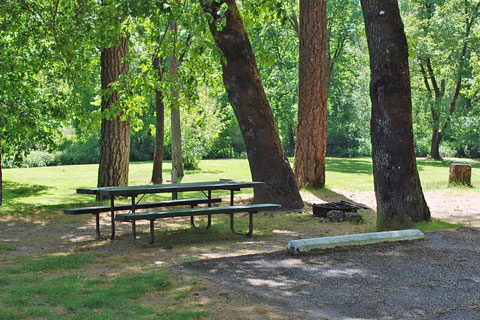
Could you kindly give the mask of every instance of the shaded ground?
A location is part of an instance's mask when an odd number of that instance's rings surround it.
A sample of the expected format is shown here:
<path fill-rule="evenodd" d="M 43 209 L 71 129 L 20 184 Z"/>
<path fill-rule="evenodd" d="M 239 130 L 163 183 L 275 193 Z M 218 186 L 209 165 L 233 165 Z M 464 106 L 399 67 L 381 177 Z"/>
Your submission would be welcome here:
<path fill-rule="evenodd" d="M 374 231 L 374 213 L 369 210 L 361 210 L 366 222 L 360 224 L 338 223 L 327 224 L 320 223 L 312 217 L 311 207 L 299 212 L 268 214 L 260 214 L 254 219 L 255 229 L 253 238 L 232 235 L 229 230 L 227 217 L 215 220 L 211 229 L 190 229 L 188 219 L 165 219 L 156 224 L 156 244 L 152 246 L 146 245 L 148 241 L 148 223 L 139 223 L 138 227 L 141 245 L 133 245 L 130 238 L 130 225 L 125 223 L 117 224 L 118 241 L 95 241 L 94 234 L 95 219 L 91 216 L 67 216 L 58 211 L 53 211 L 45 215 L 42 207 L 15 208 L 11 209 L 28 211 L 28 215 L 15 212 L 0 217 L 0 243 L 12 244 L 15 249 L 1 252 L 0 257 L 0 270 L 10 259 L 23 258 L 36 258 L 44 255 L 83 252 L 95 255 L 96 262 L 75 272 L 101 279 L 139 272 L 151 272 L 159 270 L 171 279 L 172 287 L 169 297 L 148 295 L 143 299 L 145 303 L 199 311 L 208 310 L 207 319 L 225 319 L 225 313 L 231 319 L 284 319 L 317 318 L 321 315 L 337 318 L 351 317 L 347 314 L 327 314 L 332 310 L 343 310 L 342 302 L 348 305 L 353 301 L 361 317 L 364 312 L 371 312 L 368 301 L 381 302 L 389 308 L 389 297 L 403 296 L 410 283 L 398 284 L 399 288 L 372 289 L 367 295 L 362 293 L 363 282 L 375 283 L 367 276 L 371 274 L 375 281 L 388 281 L 388 273 L 378 274 L 366 269 L 359 273 L 352 261 L 358 261 L 348 250 L 323 260 L 319 256 L 305 257 L 292 257 L 279 253 L 290 239 L 316 237 Z M 479 218 L 480 199 L 472 194 L 450 196 L 446 191 L 433 193 L 438 197 L 431 206 L 434 217 L 443 212 L 455 218 L 462 217 L 468 222 Z M 305 269 L 322 275 L 329 274 L 329 282 L 319 284 L 340 297 L 332 303 L 304 300 L 298 305 L 285 302 L 277 290 L 286 290 L 284 294 L 298 297 L 314 291 L 312 298 L 324 299 L 318 286 L 310 286 L 311 278 L 300 278 L 299 284 L 289 289 L 291 273 Z M 235 279 L 224 276 L 217 282 L 204 279 L 202 275 L 212 277 L 201 264 L 199 277 L 177 272 L 172 266 L 193 261 L 206 261 L 212 264 L 220 262 L 233 268 L 238 261 L 240 270 Z M 357 202 L 374 208 L 374 193 L 331 190 L 326 189 L 314 195 L 314 202 L 348 200 Z M 456 295 L 460 301 L 473 302 L 465 307 L 466 313 L 459 318 L 477 317 L 478 297 L 466 285 L 479 278 L 472 278 L 473 272 L 461 278 L 445 278 L 462 284 L 463 292 Z M 449 308 L 442 310 L 444 300 L 436 299 L 435 309 L 424 308 L 421 304 L 400 317 L 419 317 L 435 318 L 443 312 L 447 317 L 456 318 Z M 253 272 L 261 259 L 265 260 L 263 264 L 283 268 L 285 274 L 273 279 L 276 273 L 261 272 L 255 277 L 242 273 L 247 265 Z M 447 267 L 453 260 L 462 263 L 464 251 L 454 254 L 436 248 L 435 255 Z M 343 289 L 334 287 L 349 277 L 354 279 L 344 298 L 340 293 Z M 385 265 L 392 270 L 401 271 L 404 265 L 387 260 L 388 255 L 384 252 Z M 107 236 L 109 229 L 109 215 L 102 215 L 102 232 Z M 365 251 L 365 258 L 383 256 L 375 251 Z M 247 227 L 245 217 L 239 217 L 238 224 L 240 229 Z M 430 259 L 430 249 L 424 247 L 425 253 L 416 253 Z M 465 238 L 473 246 L 478 243 L 478 234 L 475 239 Z M 476 250 L 467 258 L 480 260 Z M 375 319 L 384 316 L 380 311 L 373 312 Z M 435 282 L 440 289 L 450 283 Z M 237 199 L 239 203 L 250 200 L 248 194 L 245 198 Z M 229 284 L 236 281 L 241 285 L 240 289 Z M 478 270 L 478 265 L 466 265 L 473 270 Z M 455 264 L 449 272 L 457 273 Z M 255 292 L 250 295 L 244 295 L 245 290 Z M 464 299 L 464 295 L 471 295 L 471 299 Z M 245 277 L 251 277 L 252 281 L 246 282 Z M 247 259 L 253 259 L 251 264 L 247 264 Z M 437 268 L 434 263 L 427 268 Z M 260 296 L 256 293 L 259 289 L 263 292 Z M 431 290 L 432 283 L 425 286 Z M 218 286 L 223 280 L 227 284 Z"/>
<path fill-rule="evenodd" d="M 333 250 L 295 256 L 289 255 L 284 251 L 244 256 L 197 261 L 183 264 L 179 268 L 194 271 L 217 283 L 247 295 L 251 298 L 268 303 L 275 306 L 287 315 L 304 319 L 480 319 L 480 229 L 470 228 L 461 228 L 428 233 L 426 241 L 403 243 L 374 245 L 358 248 Z"/>
<path fill-rule="evenodd" d="M 255 230 L 252 238 L 230 234 L 228 217 L 214 216 L 212 228 L 190 228 L 188 218 L 163 219 L 156 223 L 156 242 L 154 246 L 149 245 L 148 222 L 139 223 L 138 228 L 140 245 L 134 245 L 131 240 L 131 228 L 129 223 L 117 223 L 117 237 L 115 241 L 96 241 L 94 236 L 95 220 L 91 215 L 69 216 L 59 212 L 52 212 L 44 217 L 40 208 L 30 208 L 37 210 L 30 217 L 16 216 L 0 216 L 0 244 L 9 244 L 13 249 L 0 251 L 0 276 L 2 271 L 9 268 L 12 261 L 33 260 L 57 255 L 83 253 L 95 256 L 95 261 L 71 272 L 59 270 L 56 274 L 48 273 L 48 277 L 62 276 L 66 272 L 75 273 L 88 278 L 111 281 L 120 277 L 158 272 L 169 278 L 170 286 L 169 291 L 158 293 L 150 293 L 136 301 L 143 305 L 182 311 L 205 312 L 204 319 L 224 319 L 227 313 L 229 319 L 295 319 L 284 315 L 275 308 L 262 301 L 255 300 L 194 275 L 187 275 L 170 267 L 190 261 L 278 251 L 284 248 L 286 242 L 293 238 L 364 232 L 369 231 L 373 227 L 374 213 L 365 209 L 364 216 L 367 222 L 360 224 L 321 224 L 312 217 L 311 209 L 307 209 L 303 212 L 257 214 L 254 221 Z M 7 296 L 0 277 L 0 319 L 2 319 L 2 300 L 12 301 L 12 297 Z M 108 235 L 110 219 L 106 213 L 101 219 L 102 233 Z M 239 230 L 245 230 L 248 217 L 242 216 L 235 220 Z M 205 227 L 206 217 L 195 219 Z M 66 314 L 62 308 L 56 315 L 62 318 Z"/>

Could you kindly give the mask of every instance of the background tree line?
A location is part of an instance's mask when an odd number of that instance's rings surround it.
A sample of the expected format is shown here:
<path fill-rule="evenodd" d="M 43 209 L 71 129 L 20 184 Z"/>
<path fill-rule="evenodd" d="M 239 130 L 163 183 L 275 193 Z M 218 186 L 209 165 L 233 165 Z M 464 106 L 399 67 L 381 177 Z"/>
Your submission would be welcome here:
<path fill-rule="evenodd" d="M 426 156 L 438 146 L 439 155 L 447 156 L 478 157 L 479 144 L 478 133 L 478 74 L 473 69 L 478 67 L 478 11 L 473 2 L 455 1 L 400 1 L 411 52 L 414 117 L 417 156 Z M 87 56 L 95 51 L 96 31 L 103 27 L 73 20 L 68 24 L 84 27 L 90 34 L 80 42 L 61 39 L 74 36 L 69 30 L 55 30 L 60 26 L 65 29 L 65 23 L 50 21 L 43 31 L 30 25 L 35 23 L 42 24 L 40 16 L 52 17 L 53 2 L 40 6 L 23 0 L 16 4 L 5 2 L 2 7 L 7 13 L 1 21 L 5 36 L 10 28 L 32 28 L 22 34 L 24 43 L 13 46 L 13 40 L 2 39 L 5 48 L 35 50 L 36 61 L 29 68 L 40 68 L 42 55 L 65 50 L 73 51 L 48 57 L 49 63 L 62 64 L 66 55 L 75 55 L 68 66 L 62 66 L 38 79 L 25 79 L 31 92 L 47 83 L 55 95 L 64 94 L 63 108 L 75 111 L 72 119 L 65 123 L 60 136 L 53 129 L 48 142 L 29 139 L 30 145 L 23 150 L 41 150 L 30 155 L 20 152 L 3 152 L 3 166 L 19 165 L 23 154 L 23 166 L 54 164 L 97 163 L 99 155 L 99 56 Z M 370 103 L 368 97 L 368 59 L 361 7 L 357 1 L 335 0 L 327 2 L 330 68 L 328 111 L 328 133 L 327 156 L 369 156 L 371 151 L 368 128 Z M 295 149 L 298 94 L 298 17 L 298 7 L 294 4 L 267 2 L 243 1 L 241 8 L 269 99 L 278 123 L 280 136 L 287 155 L 293 156 Z M 245 156 L 245 147 L 233 112 L 229 107 L 218 69 L 212 64 L 204 63 L 206 39 L 189 45 L 184 64 L 179 67 L 182 113 L 183 151 L 187 167 L 194 167 L 200 158 L 223 158 Z M 136 112 L 131 138 L 130 160 L 135 161 L 152 160 L 155 146 L 154 115 L 155 100 L 152 75 L 141 71 L 151 68 L 151 50 L 168 50 L 168 40 L 164 40 L 163 48 L 151 49 L 156 35 L 166 25 L 155 26 L 150 15 L 149 19 L 138 17 L 127 21 L 133 44 L 129 57 L 135 67 L 128 80 L 135 93 L 135 97 L 129 97 L 132 110 Z M 52 101 L 46 101 L 45 86 L 42 94 L 22 92 L 20 87 L 11 88 L 12 80 L 6 81 L 7 73 L 3 72 L 2 92 L 5 92 L 2 107 L 6 108 L 7 95 L 16 99 L 34 98 L 44 108 L 54 108 Z M 20 76 L 23 72 L 13 54 L 3 49 L 2 66 L 17 71 L 8 73 L 9 77 Z M 55 31 L 58 40 L 52 48 L 29 47 L 26 42 L 49 37 L 55 42 Z M 179 26 L 180 46 L 184 46 L 187 36 L 199 30 L 187 23 Z M 75 82 L 76 88 L 66 84 L 64 68 L 73 68 L 75 64 L 84 71 L 77 70 L 71 80 Z M 171 159 L 170 125 L 167 120 L 165 130 L 165 159 Z M 455 92 L 455 77 L 463 77 L 454 110 L 449 117 L 449 108 Z M 16 21 L 7 19 L 15 7 L 18 13 Z M 52 124 L 63 117 L 55 115 L 49 119 Z M 465 60 L 460 62 L 464 43 L 466 47 Z M 1 113 L 5 116 L 17 113 L 15 109 Z M 65 11 L 60 13 L 65 22 L 68 17 Z M 164 79 L 161 86 L 168 87 L 168 79 Z M 470 19 L 471 29 L 466 37 L 468 23 Z M 433 139 L 435 135 L 441 134 L 443 139 Z M 54 77 L 55 81 L 48 80 L 47 76 Z M 32 114 L 38 109 L 30 107 Z M 22 16 L 30 21 L 20 21 Z M 149 13 L 144 8 L 143 16 Z M 13 123 L 5 120 L 1 124 Z M 69 48 L 75 42 L 76 48 Z"/>

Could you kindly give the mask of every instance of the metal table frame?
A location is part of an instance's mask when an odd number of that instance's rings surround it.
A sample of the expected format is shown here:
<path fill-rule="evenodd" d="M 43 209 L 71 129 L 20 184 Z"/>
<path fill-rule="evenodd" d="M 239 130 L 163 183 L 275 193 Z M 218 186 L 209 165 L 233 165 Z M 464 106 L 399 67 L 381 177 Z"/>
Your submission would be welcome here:
<path fill-rule="evenodd" d="M 211 202 L 212 196 L 212 191 L 225 190 L 230 190 L 230 205 L 234 206 L 234 192 L 238 191 L 242 188 L 252 188 L 263 184 L 263 182 L 249 182 L 228 180 L 226 181 L 222 180 L 218 181 L 171 184 L 140 185 L 136 186 L 114 187 L 83 188 L 77 189 L 77 193 L 84 194 L 102 195 L 110 198 L 111 216 L 111 234 L 110 238 L 112 241 L 115 237 L 115 196 L 122 196 L 131 197 L 132 208 L 130 212 L 135 213 L 135 207 L 143 198 L 147 194 L 168 193 L 196 191 L 200 191 L 206 195 L 208 199 L 208 206 L 211 207 L 213 203 Z M 234 224 L 233 213 L 230 216 L 230 228 L 234 231 Z M 208 215 L 207 230 L 211 225 L 211 215 Z M 191 225 L 195 228 L 194 216 L 191 216 L 190 221 Z M 131 229 L 135 235 L 136 227 L 134 222 Z M 97 214 L 97 230 L 99 230 L 99 220 Z M 135 197 L 142 195 L 137 202 Z M 153 228 L 151 223 L 150 228 Z"/>

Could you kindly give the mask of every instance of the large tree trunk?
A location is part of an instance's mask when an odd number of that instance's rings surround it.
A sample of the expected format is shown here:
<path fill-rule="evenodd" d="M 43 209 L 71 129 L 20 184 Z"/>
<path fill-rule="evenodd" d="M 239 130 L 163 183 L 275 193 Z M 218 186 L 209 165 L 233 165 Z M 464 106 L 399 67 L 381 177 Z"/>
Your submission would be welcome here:
<path fill-rule="evenodd" d="M 442 160 L 442 159 L 439 152 L 440 144 L 442 140 L 443 136 L 439 131 L 438 129 L 433 129 L 432 134 L 431 146 L 430 155 L 431 158 L 437 160 Z"/>
<path fill-rule="evenodd" d="M 295 172 L 297 183 L 299 187 L 323 188 L 325 184 L 325 163 L 327 132 L 327 104 L 329 79 L 328 74 L 326 20 L 326 0 L 300 0 L 299 54 L 299 92 L 297 138 L 295 157 Z"/>
<path fill-rule="evenodd" d="M 175 170 L 177 177 L 184 177 L 183 164 L 181 134 L 180 109 L 178 102 L 179 93 L 178 88 L 178 77 L 177 72 L 178 66 L 176 46 L 177 40 L 177 23 L 172 20 L 170 27 L 174 35 L 173 49 L 170 58 L 170 70 L 173 82 L 171 117 L 171 139 L 172 161 L 172 171 Z"/>
<path fill-rule="evenodd" d="M 162 172 L 164 152 L 164 107 L 163 94 L 161 90 L 157 88 L 155 91 L 156 118 L 156 122 L 155 126 L 156 130 L 155 141 L 155 150 L 153 160 L 152 183 L 157 184 L 161 184 L 163 181 Z M 162 70 L 162 60 L 157 57 L 153 58 L 153 66 L 157 72 L 160 81 L 163 75 Z"/>
<path fill-rule="evenodd" d="M 128 185 L 129 162 L 130 140 L 130 122 L 128 118 L 123 121 L 120 114 L 111 119 L 103 118 L 101 128 L 101 149 L 98 179 L 98 186 L 124 186 Z M 101 53 L 101 87 L 103 91 L 109 89 L 111 84 L 119 79 L 119 76 L 127 74 L 128 70 L 128 65 L 126 58 L 129 49 L 128 42 L 125 38 L 121 38 L 118 46 L 107 48 Z M 118 92 L 115 91 L 110 94 L 102 95 L 102 111 L 108 111 L 112 104 L 119 100 Z M 98 196 L 96 200 L 102 200 Z"/>
<path fill-rule="evenodd" d="M 294 131 L 295 129 L 293 121 L 288 124 L 288 142 L 289 152 L 293 152 L 291 153 L 294 154 L 296 146 L 295 133 Z"/>
<path fill-rule="evenodd" d="M 393 0 L 361 0 L 365 23 L 370 57 L 371 78 L 370 91 L 372 106 L 371 133 L 374 182 L 377 204 L 377 225 L 380 229 L 402 227 L 417 221 L 430 220 L 430 212 L 424 198 L 417 169 L 414 148 L 411 95 L 407 43 L 397 1 Z"/>
<path fill-rule="evenodd" d="M 2 206 L 3 200 L 3 183 L 2 166 L 2 161 L 1 144 L 1 139 L 0 142 L 0 206 Z"/>
<path fill-rule="evenodd" d="M 303 203 L 298 190 L 293 172 L 286 157 L 279 137 L 278 128 L 264 90 L 251 45 L 236 4 L 234 0 L 225 0 L 217 2 L 206 0 L 200 0 L 203 10 L 213 18 L 209 20 L 209 26 L 216 43 L 223 54 L 222 62 L 223 80 L 231 103 L 233 107 L 245 141 L 250 168 L 253 180 L 265 182 L 263 186 L 255 189 L 255 201 L 279 203 L 288 208 L 303 208 Z M 221 5 L 227 5 L 226 12 Z"/>

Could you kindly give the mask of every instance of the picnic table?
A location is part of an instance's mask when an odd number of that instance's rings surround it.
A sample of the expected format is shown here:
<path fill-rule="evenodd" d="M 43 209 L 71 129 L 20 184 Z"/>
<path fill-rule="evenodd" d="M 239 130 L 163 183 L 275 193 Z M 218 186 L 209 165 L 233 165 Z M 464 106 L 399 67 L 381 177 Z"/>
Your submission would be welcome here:
<path fill-rule="evenodd" d="M 154 240 L 154 221 L 159 218 L 190 216 L 191 225 L 195 228 L 194 216 L 208 215 L 207 228 L 211 227 L 211 214 L 230 214 L 230 225 L 232 232 L 239 233 L 234 230 L 233 213 L 249 212 L 249 231 L 244 235 L 251 235 L 253 230 L 252 214 L 257 212 L 278 209 L 281 205 L 273 204 L 255 204 L 244 206 L 234 206 L 234 192 L 244 188 L 252 188 L 263 184 L 263 182 L 222 180 L 216 181 L 187 183 L 142 185 L 118 187 L 77 188 L 77 193 L 83 194 L 100 195 L 110 199 L 110 206 L 101 206 L 63 210 L 67 214 L 81 214 L 88 213 L 96 215 L 96 230 L 97 238 L 101 238 L 100 232 L 99 213 L 104 212 L 110 212 L 111 218 L 111 239 L 115 239 L 115 221 L 125 221 L 132 222 L 132 236 L 136 242 L 136 229 L 135 220 L 150 220 L 151 244 Z M 200 191 L 207 197 L 203 198 L 183 199 L 176 199 L 165 201 L 142 203 L 144 196 L 149 194 L 189 192 L 192 191 Z M 225 190 L 230 191 L 230 206 L 216 207 L 216 203 L 221 202 L 221 198 L 212 198 L 212 191 Z M 160 207 L 184 206 L 189 205 L 190 209 L 179 209 L 137 213 L 135 209 L 142 209 Z M 131 197 L 131 204 L 115 205 L 115 197 Z M 207 204 L 207 208 L 194 208 L 199 204 Z M 121 210 L 130 210 L 125 214 L 115 214 Z"/>

